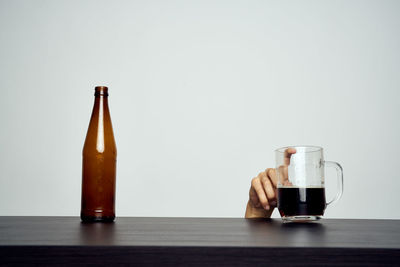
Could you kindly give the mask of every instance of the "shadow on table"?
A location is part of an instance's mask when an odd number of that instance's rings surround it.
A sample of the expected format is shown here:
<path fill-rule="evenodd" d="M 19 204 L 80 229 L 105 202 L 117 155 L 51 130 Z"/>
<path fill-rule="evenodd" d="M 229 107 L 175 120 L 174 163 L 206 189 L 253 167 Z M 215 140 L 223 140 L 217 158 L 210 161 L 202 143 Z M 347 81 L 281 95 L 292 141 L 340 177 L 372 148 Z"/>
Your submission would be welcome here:
<path fill-rule="evenodd" d="M 269 243 L 277 245 L 285 245 L 290 244 L 293 246 L 300 247 L 306 244 L 308 245 L 319 244 L 327 242 L 327 226 L 321 221 L 303 223 L 295 222 L 285 223 L 278 219 L 272 219 L 258 218 L 256 219 L 247 219 L 248 229 L 252 237 L 252 240 L 259 242 L 264 245 L 268 245 Z"/>
<path fill-rule="evenodd" d="M 80 240 L 82 244 L 89 245 L 109 245 L 114 244 L 115 240 L 115 227 L 116 227 L 114 222 L 106 223 L 85 223 L 81 222 L 79 230 L 80 234 Z"/>

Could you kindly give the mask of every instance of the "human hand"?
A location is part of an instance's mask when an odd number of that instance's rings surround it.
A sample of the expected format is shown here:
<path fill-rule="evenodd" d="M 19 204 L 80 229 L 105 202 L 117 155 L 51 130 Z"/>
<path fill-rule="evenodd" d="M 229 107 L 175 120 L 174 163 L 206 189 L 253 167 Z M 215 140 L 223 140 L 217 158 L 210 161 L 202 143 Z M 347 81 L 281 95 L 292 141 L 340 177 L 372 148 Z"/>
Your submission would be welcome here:
<path fill-rule="evenodd" d="M 284 164 L 277 169 L 269 168 L 262 172 L 252 179 L 251 183 L 251 187 L 249 193 L 249 198 L 246 209 L 245 218 L 253 218 L 262 217 L 266 218 L 270 217 L 273 211 L 277 204 L 277 194 L 276 190 L 278 182 L 277 174 L 277 170 L 282 180 L 281 183 L 284 185 L 289 185 L 290 183 L 288 179 L 288 166 L 290 163 L 290 159 L 291 155 L 296 153 L 296 150 L 293 148 L 288 148 L 285 152 L 285 159 Z"/>

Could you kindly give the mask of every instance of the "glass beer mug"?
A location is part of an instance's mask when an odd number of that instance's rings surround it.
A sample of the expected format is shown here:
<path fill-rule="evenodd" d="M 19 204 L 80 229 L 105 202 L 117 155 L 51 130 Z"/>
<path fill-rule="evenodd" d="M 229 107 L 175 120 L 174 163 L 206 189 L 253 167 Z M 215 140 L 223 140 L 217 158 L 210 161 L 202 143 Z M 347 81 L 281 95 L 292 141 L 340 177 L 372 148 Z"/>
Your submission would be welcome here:
<path fill-rule="evenodd" d="M 326 207 L 331 204 L 339 200 L 343 192 L 343 173 L 342 168 L 338 163 L 329 161 L 324 161 L 323 154 L 323 148 L 314 146 L 294 146 L 290 147 L 285 147 L 275 150 L 277 180 L 278 178 L 277 190 L 278 209 L 283 220 L 286 221 L 311 221 L 319 219 L 323 216 Z M 331 166 L 335 168 L 337 172 L 337 178 L 338 190 L 336 196 L 330 201 L 326 203 L 325 190 L 325 166 L 329 167 Z"/>

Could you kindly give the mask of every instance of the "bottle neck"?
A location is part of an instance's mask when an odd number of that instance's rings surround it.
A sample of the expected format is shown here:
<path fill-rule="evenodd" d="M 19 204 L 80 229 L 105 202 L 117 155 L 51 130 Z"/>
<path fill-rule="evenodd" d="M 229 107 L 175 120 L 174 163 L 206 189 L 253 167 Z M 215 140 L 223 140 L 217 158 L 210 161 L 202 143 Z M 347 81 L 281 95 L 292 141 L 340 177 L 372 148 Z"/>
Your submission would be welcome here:
<path fill-rule="evenodd" d="M 107 105 L 108 103 L 108 97 L 103 95 L 95 95 L 95 104 Z"/>
<path fill-rule="evenodd" d="M 90 152 L 97 153 L 105 153 L 107 150 L 115 154 L 115 143 L 113 135 L 112 125 L 108 105 L 108 94 L 107 90 L 104 90 L 104 87 L 95 87 L 95 96 L 93 109 L 88 131 L 83 151 L 84 155 Z"/>

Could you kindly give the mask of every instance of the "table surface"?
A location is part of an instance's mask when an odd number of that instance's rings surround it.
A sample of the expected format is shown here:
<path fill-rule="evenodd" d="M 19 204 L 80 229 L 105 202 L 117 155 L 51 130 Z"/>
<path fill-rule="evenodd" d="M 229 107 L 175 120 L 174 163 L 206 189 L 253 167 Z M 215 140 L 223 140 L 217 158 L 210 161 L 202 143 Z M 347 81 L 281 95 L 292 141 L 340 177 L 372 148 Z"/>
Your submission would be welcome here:
<path fill-rule="evenodd" d="M 281 264 L 285 260 L 304 259 L 304 255 L 309 255 L 308 261 L 320 264 L 328 259 L 341 263 L 360 260 L 371 265 L 382 263 L 383 258 L 388 263 L 400 264 L 400 220 L 323 219 L 312 223 L 284 223 L 279 219 L 208 218 L 170 218 L 120 217 L 113 223 L 81 223 L 78 217 L 0 217 L 0 256 L 9 258 L 11 264 L 25 251 L 26 259 L 40 255 L 39 247 L 45 248 L 47 258 L 51 255 L 51 249 L 63 248 L 62 252 L 58 251 L 53 253 L 58 257 L 62 254 L 67 258 L 78 251 L 85 251 L 85 248 L 106 248 L 110 254 L 111 249 L 118 250 L 118 259 L 126 258 L 125 264 L 134 258 L 136 262 L 147 263 L 154 259 L 168 259 L 173 254 L 183 261 L 187 255 L 185 265 L 191 265 L 191 259 L 197 259 L 197 263 L 207 260 L 211 263 L 221 262 L 233 264 L 242 263 L 266 262 L 271 256 L 277 257 L 281 254 Z M 69 254 L 68 254 L 68 247 L 76 249 Z M 88 260 L 89 249 L 84 259 Z M 282 255 L 292 255 L 284 259 Z M 213 254 L 216 261 L 211 261 Z M 253 260 L 258 257 L 258 261 Z"/>
<path fill-rule="evenodd" d="M 323 219 L 317 222 L 309 223 L 284 223 L 279 219 L 208 218 L 165 218 L 125 217 L 117 218 L 114 223 L 81 223 L 78 217 L 0 217 L 0 245 L 61 245 L 66 246 L 73 245 L 78 246 L 91 245 L 106 246 L 112 245 L 119 246 L 213 246 L 254 247 L 337 247 L 360 248 L 389 248 L 400 249 L 400 220 L 364 220 L 342 219 Z"/>

